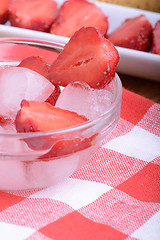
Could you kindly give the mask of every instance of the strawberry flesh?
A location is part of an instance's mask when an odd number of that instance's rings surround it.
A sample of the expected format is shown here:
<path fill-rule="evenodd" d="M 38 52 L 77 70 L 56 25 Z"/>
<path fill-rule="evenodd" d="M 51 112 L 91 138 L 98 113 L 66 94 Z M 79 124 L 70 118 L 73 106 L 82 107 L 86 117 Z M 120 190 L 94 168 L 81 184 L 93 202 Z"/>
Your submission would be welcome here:
<path fill-rule="evenodd" d="M 13 26 L 30 29 L 39 31 L 48 32 L 50 28 L 56 18 L 58 13 L 57 2 L 53 0 L 45 0 L 45 2 L 42 0 L 29 0 L 25 1 L 17 0 L 18 1 L 13 1 L 9 6 L 9 16 L 12 27 Z"/>
<path fill-rule="evenodd" d="M 91 3 L 85 0 L 66 0 L 61 6 L 59 15 L 57 19 L 53 25 L 52 26 L 50 30 L 51 33 L 68 37 L 70 37 L 78 30 L 82 27 L 84 26 L 85 27 L 92 26 L 96 28 L 100 31 L 102 35 L 105 35 L 108 29 L 108 17 L 93 3 Z"/>
<path fill-rule="evenodd" d="M 6 23 L 7 19 L 8 21 L 9 15 L 9 11 L 8 6 L 9 8 L 9 2 L 10 4 L 11 0 L 4 0 L 0 1 L 0 24 L 2 24 Z"/>
<path fill-rule="evenodd" d="M 55 86 L 55 88 L 53 92 L 46 101 L 47 102 L 54 106 L 56 103 L 59 96 L 61 92 L 61 90 L 59 86 Z"/>
<path fill-rule="evenodd" d="M 87 121 L 87 119 L 83 116 L 78 115 L 77 113 L 57 108 L 46 102 L 42 102 L 30 101 L 23 100 L 21 104 L 21 108 L 18 112 L 15 120 L 15 124 L 17 132 L 41 132 L 52 131 L 66 128 L 81 124 Z M 35 150 L 40 150 L 48 148 L 50 148 L 55 140 L 50 136 L 44 136 L 36 137 L 25 139 L 24 139 L 30 148 L 34 149 Z"/>
<path fill-rule="evenodd" d="M 49 152 L 41 156 L 40 155 L 40 159 L 46 160 L 52 158 L 58 157 L 70 154 L 83 150 L 92 146 L 93 144 L 93 140 L 95 139 L 96 135 L 94 135 L 88 138 L 83 139 L 77 138 L 69 140 L 63 140 L 56 142 Z"/>
<path fill-rule="evenodd" d="M 85 28 L 83 27 L 74 34 L 69 41 L 65 46 L 63 50 L 56 59 L 51 65 L 49 77 L 50 81 L 55 85 L 67 86 L 69 83 L 77 81 L 78 82 L 85 82 L 89 85 L 94 88 L 103 88 L 114 78 L 119 58 L 118 52 L 114 45 L 106 39 L 101 34 L 96 28 L 90 27 Z"/>
<path fill-rule="evenodd" d="M 153 44 L 152 49 L 152 53 L 160 55 L 160 21 L 159 19 L 156 23 L 152 33 Z"/>
<path fill-rule="evenodd" d="M 31 56 L 29 57 L 28 57 L 22 60 L 20 63 L 17 67 L 22 67 L 30 69 L 40 74 L 46 78 L 48 78 L 48 75 L 50 67 L 49 65 L 42 57 L 38 56 Z"/>
<path fill-rule="evenodd" d="M 0 126 L 2 126 L 2 127 L 6 125 L 10 124 L 14 122 L 13 120 L 5 116 L 0 115 Z"/>
<path fill-rule="evenodd" d="M 149 51 L 151 46 L 151 40 L 152 26 L 150 22 L 148 20 L 145 15 L 140 15 L 138 16 L 133 18 L 127 19 L 123 22 L 121 26 L 108 36 L 108 40 L 112 42 L 114 45 L 126 48 L 133 49 L 141 51 Z"/>
<path fill-rule="evenodd" d="M 88 120 L 85 117 L 81 116 L 74 112 L 57 108 L 46 102 L 42 102 L 30 101 L 23 100 L 21 104 L 21 109 L 18 111 L 15 122 L 17 131 L 20 132 L 41 132 L 57 130 L 62 129 L 69 127 L 70 127 L 83 123 Z"/>

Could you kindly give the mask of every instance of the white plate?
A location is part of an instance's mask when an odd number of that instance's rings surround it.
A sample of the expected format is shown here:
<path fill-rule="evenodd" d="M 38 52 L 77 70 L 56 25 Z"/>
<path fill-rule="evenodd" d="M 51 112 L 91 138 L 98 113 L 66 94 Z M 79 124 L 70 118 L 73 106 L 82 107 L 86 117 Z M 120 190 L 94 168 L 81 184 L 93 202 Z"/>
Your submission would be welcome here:
<path fill-rule="evenodd" d="M 138 51 L 125 48 L 117 47 L 118 51 L 119 51 L 120 59 L 117 70 L 118 72 L 130 75 L 144 78 L 157 81 L 160 81 L 160 56 L 152 53 Z M 95 4 L 102 9 L 102 10 L 108 17 L 109 24 L 109 28 L 108 33 L 110 33 L 118 27 L 125 19 L 137 16 L 144 13 L 153 26 L 155 25 L 156 21 L 160 19 L 160 14 L 148 11 L 132 8 L 117 5 L 101 2 L 94 1 Z M 30 30 L 15 27 L 11 27 L 8 23 L 4 25 L 0 25 L 0 37 L 26 37 L 42 39 L 56 42 L 64 44 L 69 40 L 68 38 L 48 33 L 46 33 Z M 59 7 L 65 0 L 57 0 Z"/>

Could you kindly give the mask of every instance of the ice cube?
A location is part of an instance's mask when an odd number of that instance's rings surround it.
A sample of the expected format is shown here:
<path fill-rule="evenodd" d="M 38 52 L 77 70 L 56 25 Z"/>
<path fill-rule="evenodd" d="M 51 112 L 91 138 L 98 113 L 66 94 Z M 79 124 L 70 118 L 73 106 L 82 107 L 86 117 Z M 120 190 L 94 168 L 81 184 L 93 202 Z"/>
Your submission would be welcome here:
<path fill-rule="evenodd" d="M 0 133 L 16 133 L 16 130 L 14 125 L 12 122 L 7 124 L 1 125 L 0 126 Z"/>
<path fill-rule="evenodd" d="M 28 146 L 25 141 L 22 140 L 18 138 L 18 136 L 17 134 L 17 138 L 11 137 L 10 133 L 11 134 L 16 134 L 17 132 L 14 124 L 8 124 L 4 126 L 0 126 L 0 154 L 5 154 L 7 153 L 9 155 L 16 154 L 17 156 L 21 154 L 30 154 L 34 153 L 34 151 L 28 147 Z M 1 159 L 1 155 L 0 157 Z"/>
<path fill-rule="evenodd" d="M 27 184 L 26 174 L 25 173 L 27 172 L 27 168 L 25 163 L 20 161 L 11 159 L 12 160 L 4 159 L 0 159 L 0 189 L 3 190 L 10 190 L 14 191 L 24 189 L 24 188 Z"/>
<path fill-rule="evenodd" d="M 11 118 L 14 119 L 17 113 L 17 112 L 20 108 L 20 104 L 22 100 L 22 99 L 40 101 L 44 101 L 50 96 L 54 89 L 54 85 L 53 85 L 45 78 L 39 74 L 29 69 L 20 67 L 19 68 L 15 67 L 11 67 L 13 68 L 6 68 L 0 71 L 0 114 Z"/>
<path fill-rule="evenodd" d="M 13 159 L 2 159 L 0 156 L 0 189 L 3 190 L 10 190 L 8 191 L 31 189 L 47 187 L 58 183 L 59 182 L 64 180 L 75 171 L 81 167 L 95 151 L 98 147 L 98 143 L 91 147 L 75 153 L 71 155 L 60 158 L 55 159 L 51 159 L 46 161 L 36 159 L 36 161 L 25 161 Z"/>
<path fill-rule="evenodd" d="M 85 116 L 89 119 L 91 120 L 96 118 L 102 114 L 109 109 L 113 98 L 113 94 L 105 89 L 95 89 L 91 88 L 88 84 L 75 82 L 68 85 L 64 88 L 57 101 L 55 106 L 61 108 L 72 111 L 77 112 L 77 113 Z"/>

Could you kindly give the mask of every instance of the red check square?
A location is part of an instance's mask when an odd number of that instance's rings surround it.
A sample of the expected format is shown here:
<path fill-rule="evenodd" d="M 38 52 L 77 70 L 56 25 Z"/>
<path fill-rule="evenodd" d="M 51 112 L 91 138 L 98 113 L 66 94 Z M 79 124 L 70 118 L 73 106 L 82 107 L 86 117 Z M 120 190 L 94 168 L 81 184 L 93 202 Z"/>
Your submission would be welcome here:
<path fill-rule="evenodd" d="M 0 211 L 4 210 L 11 206 L 12 206 L 17 203 L 25 199 L 25 198 L 20 196 L 16 196 L 12 194 L 10 194 L 6 192 L 0 191 Z"/>
<path fill-rule="evenodd" d="M 118 186 L 117 185 L 117 189 L 118 189 L 137 199 L 142 201 L 160 203 L 160 165 L 152 164 L 154 163 L 148 163 L 143 169 L 138 172 L 133 176 Z"/>
<path fill-rule="evenodd" d="M 143 117 L 144 115 L 148 110 L 154 103 L 154 102 L 141 96 L 129 91 L 125 89 L 123 89 L 122 101 L 121 116 L 121 117 L 130 122 L 136 125 Z"/>
<path fill-rule="evenodd" d="M 75 211 L 56 221 L 50 224 L 39 230 L 40 232 L 49 237 L 52 239 L 60 240 L 69 239 L 76 240 L 80 240 L 84 239 L 91 240 L 121 240 L 125 239 L 128 236 L 124 234 L 109 226 L 102 224 L 96 223 L 85 217 L 76 211 Z"/>

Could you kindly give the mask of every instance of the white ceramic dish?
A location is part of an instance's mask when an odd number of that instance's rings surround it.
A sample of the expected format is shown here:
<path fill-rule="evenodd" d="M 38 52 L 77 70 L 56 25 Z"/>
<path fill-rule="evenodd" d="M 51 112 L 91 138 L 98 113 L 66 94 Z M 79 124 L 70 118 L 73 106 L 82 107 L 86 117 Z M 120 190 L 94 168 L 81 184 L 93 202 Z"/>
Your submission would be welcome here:
<path fill-rule="evenodd" d="M 156 81 L 160 81 L 160 56 L 152 53 L 144 52 L 128 49 L 117 47 L 120 55 L 120 60 L 117 71 L 120 73 L 126 74 L 139 77 Z M 110 33 L 118 27 L 126 18 L 130 18 L 144 13 L 153 26 L 155 25 L 156 21 L 160 19 L 160 14 L 148 11 L 132 8 L 111 4 L 106 3 L 102 2 L 94 1 L 95 4 L 102 9 L 103 12 L 108 16 L 109 24 L 109 28 L 108 33 Z M 12 27 L 8 23 L 4 25 L 0 25 L 0 37 L 27 37 L 46 40 L 56 42 L 61 44 L 65 44 L 69 39 L 65 37 L 59 36 L 53 34 L 40 32 L 36 31 Z M 59 7 L 65 0 L 57 0 Z"/>

